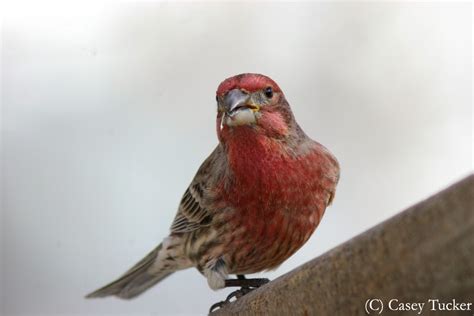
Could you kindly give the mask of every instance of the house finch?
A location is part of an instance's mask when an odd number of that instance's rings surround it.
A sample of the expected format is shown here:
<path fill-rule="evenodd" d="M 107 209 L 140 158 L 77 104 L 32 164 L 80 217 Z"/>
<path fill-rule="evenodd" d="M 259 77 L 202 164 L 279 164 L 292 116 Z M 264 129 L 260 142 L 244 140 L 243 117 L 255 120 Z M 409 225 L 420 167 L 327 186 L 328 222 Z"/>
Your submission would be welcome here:
<path fill-rule="evenodd" d="M 127 299 L 135 297 L 176 271 L 195 266 L 207 279 L 210 288 L 215 290 L 230 286 L 243 286 L 247 289 L 257 287 L 266 281 L 262 279 L 245 279 L 243 275 L 276 268 L 300 248 L 309 238 L 319 223 L 326 208 L 333 200 L 339 176 L 339 168 L 337 160 L 325 147 L 309 138 L 297 123 L 283 93 L 273 80 L 261 74 L 242 74 L 227 79 L 220 84 L 216 92 L 217 108 L 216 126 L 219 144 L 201 166 L 182 198 L 168 237 L 144 258 L 117 280 L 90 294 L 86 297 L 102 297 L 112 295 Z M 228 274 L 237 274 L 239 279 L 228 279 Z"/>

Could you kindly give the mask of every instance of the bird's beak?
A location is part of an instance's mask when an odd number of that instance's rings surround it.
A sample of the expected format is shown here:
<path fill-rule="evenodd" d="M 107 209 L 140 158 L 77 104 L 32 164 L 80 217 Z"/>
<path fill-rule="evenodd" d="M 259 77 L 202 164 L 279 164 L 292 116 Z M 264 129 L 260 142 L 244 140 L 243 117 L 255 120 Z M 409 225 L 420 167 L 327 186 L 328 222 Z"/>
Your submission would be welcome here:
<path fill-rule="evenodd" d="M 255 112 L 259 110 L 259 106 L 251 103 L 250 100 L 250 95 L 244 92 L 239 89 L 233 89 L 227 93 L 224 99 L 224 105 L 225 111 L 227 115 L 231 116 L 236 113 L 239 109 L 248 108 Z"/>

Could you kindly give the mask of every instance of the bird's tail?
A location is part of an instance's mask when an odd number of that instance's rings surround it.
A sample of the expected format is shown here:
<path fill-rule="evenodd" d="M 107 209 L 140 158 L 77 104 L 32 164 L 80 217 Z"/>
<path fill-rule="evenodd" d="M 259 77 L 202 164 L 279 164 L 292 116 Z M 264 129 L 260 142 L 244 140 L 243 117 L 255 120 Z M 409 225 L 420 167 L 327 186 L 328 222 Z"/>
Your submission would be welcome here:
<path fill-rule="evenodd" d="M 87 295 L 86 298 L 94 298 L 114 295 L 123 299 L 130 299 L 135 297 L 162 280 L 178 269 L 168 264 L 161 264 L 157 262 L 159 253 L 162 248 L 162 244 L 161 244 L 118 279 L 107 285 Z"/>

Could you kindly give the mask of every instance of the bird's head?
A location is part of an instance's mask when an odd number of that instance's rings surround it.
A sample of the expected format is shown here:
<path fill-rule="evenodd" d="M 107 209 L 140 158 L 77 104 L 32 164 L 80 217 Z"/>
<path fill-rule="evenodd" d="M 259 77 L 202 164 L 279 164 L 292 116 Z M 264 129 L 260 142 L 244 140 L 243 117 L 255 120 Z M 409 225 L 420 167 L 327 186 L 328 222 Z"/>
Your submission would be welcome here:
<path fill-rule="evenodd" d="M 216 93 L 217 109 L 218 110 L 216 123 L 218 136 L 221 140 L 236 131 L 244 129 L 249 129 L 275 137 L 281 137 L 288 133 L 290 126 L 294 121 L 292 113 L 283 93 L 277 84 L 269 77 L 259 74 L 245 73 L 224 80 L 219 86 Z"/>

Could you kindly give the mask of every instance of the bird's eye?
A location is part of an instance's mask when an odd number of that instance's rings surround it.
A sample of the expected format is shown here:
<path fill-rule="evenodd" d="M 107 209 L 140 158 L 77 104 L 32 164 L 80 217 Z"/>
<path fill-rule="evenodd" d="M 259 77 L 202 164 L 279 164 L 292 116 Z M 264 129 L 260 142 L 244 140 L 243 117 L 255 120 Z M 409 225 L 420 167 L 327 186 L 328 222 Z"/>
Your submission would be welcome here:
<path fill-rule="evenodd" d="M 216 94 L 215 100 L 216 98 L 216 102 L 218 102 L 218 96 Z"/>
<path fill-rule="evenodd" d="M 272 87 L 267 87 L 266 89 L 265 87 L 264 93 L 267 98 L 272 98 L 273 96 L 273 91 Z"/>

